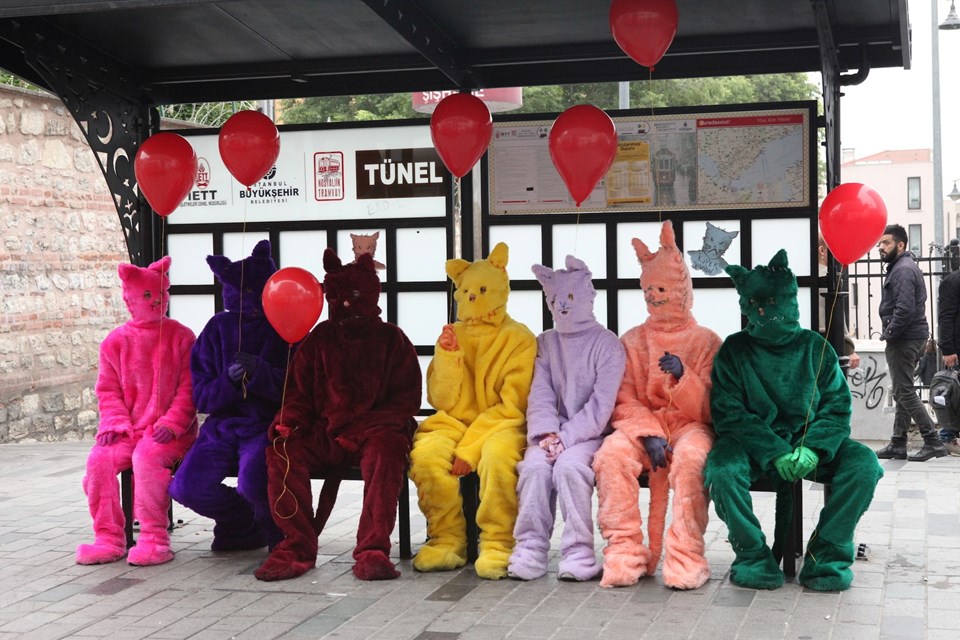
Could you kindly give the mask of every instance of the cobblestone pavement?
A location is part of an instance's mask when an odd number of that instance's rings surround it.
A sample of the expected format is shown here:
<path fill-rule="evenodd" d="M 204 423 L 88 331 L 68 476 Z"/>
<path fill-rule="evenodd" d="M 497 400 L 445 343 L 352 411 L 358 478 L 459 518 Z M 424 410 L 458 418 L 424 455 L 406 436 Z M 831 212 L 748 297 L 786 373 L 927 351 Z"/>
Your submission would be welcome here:
<path fill-rule="evenodd" d="M 926 462 L 884 461 L 886 474 L 858 531 L 857 542 L 869 545 L 870 559 L 856 562 L 854 587 L 843 593 L 814 593 L 791 581 L 779 590 L 760 592 L 733 587 L 727 576 L 732 555 L 722 522 L 712 513 L 706 539 L 713 577 L 702 589 L 683 593 L 665 588 L 659 576 L 644 579 L 635 587 L 607 590 L 595 583 L 558 582 L 554 554 L 549 575 L 533 582 L 479 580 L 469 566 L 458 572 L 419 574 L 408 561 L 400 562 L 400 580 L 366 583 L 353 578 L 350 568 L 362 483 L 343 482 L 340 499 L 320 542 L 318 568 L 293 581 L 259 583 L 252 575 L 267 551 L 216 554 L 209 550 L 212 522 L 176 505 L 172 543 L 177 554 L 173 563 L 140 569 L 120 562 L 95 567 L 74 564 L 75 546 L 93 535 L 80 484 L 89 443 L 0 444 L 0 638 L 177 638 L 232 639 L 306 638 L 455 640 L 509 638 L 595 638 L 826 639 L 920 638 L 954 640 L 960 628 L 960 525 L 958 518 L 960 459 L 951 456 Z M 804 527 L 808 536 L 823 498 L 820 486 L 804 482 Z M 773 495 L 756 493 L 753 500 L 768 533 L 773 529 Z M 424 541 L 424 522 L 415 505 L 411 505 L 414 551 Z"/>

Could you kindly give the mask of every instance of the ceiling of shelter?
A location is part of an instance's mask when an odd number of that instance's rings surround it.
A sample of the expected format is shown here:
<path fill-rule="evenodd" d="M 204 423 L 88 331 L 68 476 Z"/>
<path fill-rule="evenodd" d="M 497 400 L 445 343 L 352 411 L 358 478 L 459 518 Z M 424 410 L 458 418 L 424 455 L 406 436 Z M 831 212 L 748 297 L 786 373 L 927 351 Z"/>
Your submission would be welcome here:
<path fill-rule="evenodd" d="M 647 79 L 650 73 L 627 57 L 613 41 L 608 20 L 609 0 L 33 0 L 0 0 L 0 66 L 42 87 L 47 83 L 35 70 L 37 57 L 57 57 L 77 74 L 140 101 L 157 104 L 515 86 Z M 659 79 L 820 70 L 820 49 L 824 34 L 833 39 L 841 71 L 883 67 L 909 67 L 909 28 L 906 0 L 677 0 L 680 21 L 677 36 L 652 76 Z"/>

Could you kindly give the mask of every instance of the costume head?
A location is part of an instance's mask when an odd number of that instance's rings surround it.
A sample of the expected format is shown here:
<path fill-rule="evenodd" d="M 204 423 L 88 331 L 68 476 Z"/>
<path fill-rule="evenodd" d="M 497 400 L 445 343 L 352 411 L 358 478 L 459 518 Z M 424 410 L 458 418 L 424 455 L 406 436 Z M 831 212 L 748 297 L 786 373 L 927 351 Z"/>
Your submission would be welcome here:
<path fill-rule="evenodd" d="M 379 317 L 381 312 L 378 305 L 381 288 L 380 280 L 374 267 L 372 254 L 361 254 L 355 262 L 344 265 L 334 251 L 329 248 L 324 253 L 323 262 L 326 273 L 323 285 L 331 320 L 340 323 L 353 319 Z"/>
<path fill-rule="evenodd" d="M 691 278 L 681 253 L 677 246 L 671 220 L 663 223 L 660 236 L 660 249 L 653 253 L 641 239 L 633 238 L 632 243 L 641 267 L 640 282 L 650 317 L 648 321 L 658 324 L 682 323 L 692 319 L 693 291 Z"/>
<path fill-rule="evenodd" d="M 567 255 L 565 263 L 566 269 L 553 270 L 538 264 L 532 266 L 532 271 L 542 286 L 548 307 L 552 313 L 555 329 L 560 333 L 574 333 L 598 324 L 594 314 L 594 301 L 597 295 L 592 283 L 592 274 L 586 264 L 572 255 Z"/>
<path fill-rule="evenodd" d="M 751 271 L 739 265 L 729 265 L 726 270 L 733 280 L 740 298 L 740 310 L 748 319 L 747 331 L 750 336 L 765 344 L 782 344 L 788 341 L 801 329 L 799 323 L 799 308 L 797 299 L 798 287 L 795 276 L 789 268 L 786 251 L 781 248 L 766 266 L 762 265 L 756 267 Z"/>
<path fill-rule="evenodd" d="M 169 302 L 169 277 L 168 273 L 171 259 L 168 255 L 144 268 L 129 264 L 119 264 L 118 271 L 122 286 L 124 301 L 134 322 L 141 324 L 159 323 L 162 317 L 166 314 Z"/>
<path fill-rule="evenodd" d="M 471 263 L 461 259 L 453 259 L 446 262 L 446 272 L 456 286 L 454 297 L 457 303 L 458 320 L 468 324 L 485 324 L 500 325 L 506 317 L 506 305 L 510 290 L 509 279 L 506 269 L 509 249 L 503 242 L 497 244 L 486 259 Z"/>
<path fill-rule="evenodd" d="M 271 245 L 269 240 L 261 240 L 254 248 L 251 256 L 235 263 L 225 256 L 213 255 L 207 257 L 207 262 L 214 274 L 222 285 L 224 306 L 226 310 L 248 314 L 263 314 L 261 298 L 266 281 L 278 270 L 271 254 Z"/>

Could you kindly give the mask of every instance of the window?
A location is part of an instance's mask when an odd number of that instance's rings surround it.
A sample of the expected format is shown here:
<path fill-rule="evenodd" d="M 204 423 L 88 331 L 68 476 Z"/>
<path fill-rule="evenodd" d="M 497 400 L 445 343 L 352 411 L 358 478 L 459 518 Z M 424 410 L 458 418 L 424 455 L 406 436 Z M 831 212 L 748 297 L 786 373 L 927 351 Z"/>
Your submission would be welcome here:
<path fill-rule="evenodd" d="M 910 224 L 908 229 L 909 245 L 909 250 L 917 256 L 922 255 L 922 225 L 918 224 Z"/>
<path fill-rule="evenodd" d="M 920 177 L 908 177 L 907 192 L 907 205 L 909 210 L 919 210 L 921 207 L 921 181 Z"/>

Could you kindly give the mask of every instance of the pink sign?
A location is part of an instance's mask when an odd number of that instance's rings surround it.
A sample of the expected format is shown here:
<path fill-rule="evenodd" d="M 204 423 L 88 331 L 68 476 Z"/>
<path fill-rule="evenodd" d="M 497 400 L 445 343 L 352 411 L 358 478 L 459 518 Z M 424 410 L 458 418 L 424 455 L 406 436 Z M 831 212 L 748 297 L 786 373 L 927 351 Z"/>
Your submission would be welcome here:
<path fill-rule="evenodd" d="M 487 106 L 491 113 L 510 111 L 521 107 L 523 103 L 522 98 L 522 87 L 504 88 L 482 89 L 471 92 L 473 95 L 481 99 Z M 413 93 L 412 104 L 414 110 L 420 113 L 432 114 L 439 102 L 444 98 L 459 91 L 449 90 L 445 91 L 428 91 Z"/>

